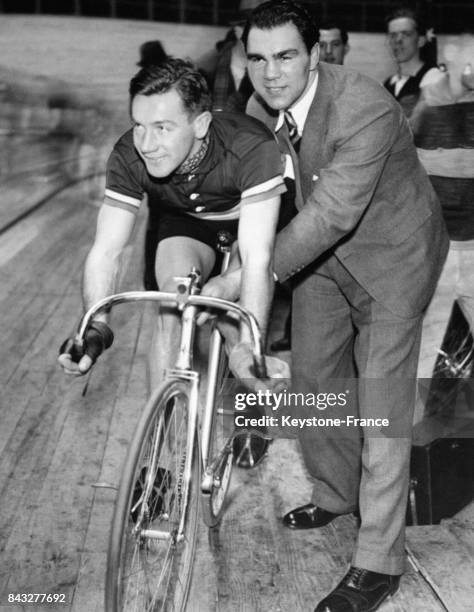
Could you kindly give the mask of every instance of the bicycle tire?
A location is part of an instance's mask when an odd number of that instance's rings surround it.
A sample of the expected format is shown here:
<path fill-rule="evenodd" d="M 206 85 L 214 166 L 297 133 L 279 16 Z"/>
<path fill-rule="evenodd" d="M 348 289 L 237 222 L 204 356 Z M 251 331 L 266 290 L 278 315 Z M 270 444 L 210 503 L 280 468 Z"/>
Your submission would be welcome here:
<path fill-rule="evenodd" d="M 127 456 L 115 507 L 109 544 L 106 584 L 106 612 L 184 612 L 191 580 L 196 538 L 200 476 L 200 460 L 197 436 L 194 441 L 191 478 L 189 486 L 182 477 L 186 458 L 186 442 L 189 426 L 189 382 L 170 380 L 162 384 L 149 400 L 135 431 Z M 177 531 L 184 512 L 184 538 L 178 542 Z M 163 539 L 155 539 L 148 536 L 151 530 L 163 534 Z"/>
<path fill-rule="evenodd" d="M 203 520 L 207 527 L 212 528 L 218 525 L 222 517 L 223 511 L 225 507 L 225 498 L 230 482 L 233 464 L 233 459 L 232 440 L 227 440 L 227 444 L 223 446 L 226 441 L 225 428 L 224 422 L 225 418 L 223 415 L 219 424 L 219 417 L 214 413 L 211 430 L 209 449 L 206 466 L 212 466 L 214 462 L 220 462 L 213 475 L 214 483 L 210 492 L 201 491 L 201 501 Z M 223 383 L 225 378 L 228 374 L 228 361 L 225 352 L 221 350 L 218 369 L 217 380 L 217 387 L 221 394 L 223 391 Z"/>

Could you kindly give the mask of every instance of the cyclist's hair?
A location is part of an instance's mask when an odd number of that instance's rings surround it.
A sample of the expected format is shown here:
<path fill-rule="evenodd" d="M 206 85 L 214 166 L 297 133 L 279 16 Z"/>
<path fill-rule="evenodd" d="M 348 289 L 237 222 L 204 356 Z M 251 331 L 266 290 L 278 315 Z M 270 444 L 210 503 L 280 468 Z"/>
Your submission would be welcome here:
<path fill-rule="evenodd" d="M 212 105 L 210 92 L 204 76 L 196 69 L 192 63 L 178 58 L 168 58 L 159 64 L 145 66 L 131 79 L 129 88 L 130 104 L 137 95 L 150 96 L 156 94 L 162 94 L 174 89 L 178 92 L 189 115 L 196 115 L 210 110 Z"/>
<path fill-rule="evenodd" d="M 400 6 L 394 10 L 386 17 L 385 22 L 388 29 L 389 23 L 394 20 L 400 18 L 407 18 L 412 20 L 415 24 L 415 29 L 419 35 L 426 35 L 426 26 L 420 14 L 415 10 L 407 6 Z"/>
<path fill-rule="evenodd" d="M 319 31 L 324 30 L 336 29 L 340 31 L 342 43 L 346 45 L 348 41 L 348 33 L 345 27 L 340 23 L 336 20 L 327 20 L 322 22 L 319 26 Z"/>
<path fill-rule="evenodd" d="M 291 0 L 269 0 L 255 8 L 248 18 L 242 36 L 243 45 L 247 48 L 248 36 L 251 28 L 268 29 L 291 23 L 297 28 L 302 38 L 309 53 L 313 47 L 319 40 L 319 30 L 311 14 L 300 4 Z"/>

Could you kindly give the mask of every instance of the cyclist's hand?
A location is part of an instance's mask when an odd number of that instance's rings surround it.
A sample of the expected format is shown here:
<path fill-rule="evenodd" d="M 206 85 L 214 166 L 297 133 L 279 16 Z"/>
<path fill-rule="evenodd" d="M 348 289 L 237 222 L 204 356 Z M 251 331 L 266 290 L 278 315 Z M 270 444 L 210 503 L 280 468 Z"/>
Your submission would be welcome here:
<path fill-rule="evenodd" d="M 240 281 L 231 274 L 226 275 L 220 275 L 210 278 L 200 291 L 202 296 L 221 298 L 230 301 L 235 301 L 238 299 L 240 290 Z M 208 320 L 216 315 L 209 312 L 201 312 L 196 319 L 198 325 L 202 325 Z"/>
<path fill-rule="evenodd" d="M 249 389 L 255 391 L 262 391 L 281 392 L 289 386 L 290 378 L 290 369 L 287 363 L 280 359 L 270 356 L 265 356 L 265 360 L 268 376 L 265 380 L 256 378 L 254 370 L 254 363 L 252 345 L 251 343 L 242 342 L 235 345 L 232 349 L 229 355 L 229 367 L 233 374 L 237 378 Z"/>
<path fill-rule="evenodd" d="M 73 338 L 68 339 L 60 346 L 58 361 L 66 373 L 77 376 L 86 374 L 103 351 L 111 346 L 114 338 L 113 333 L 108 325 L 99 321 L 94 321 L 85 333 L 84 342 L 82 347 L 78 346 Z"/>

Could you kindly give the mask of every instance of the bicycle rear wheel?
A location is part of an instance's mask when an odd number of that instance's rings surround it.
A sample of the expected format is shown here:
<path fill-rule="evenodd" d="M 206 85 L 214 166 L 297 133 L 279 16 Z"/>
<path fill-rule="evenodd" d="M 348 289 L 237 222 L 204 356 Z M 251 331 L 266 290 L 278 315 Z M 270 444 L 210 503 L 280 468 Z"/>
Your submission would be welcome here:
<path fill-rule="evenodd" d="M 187 444 L 191 434 L 189 418 L 190 384 L 182 381 L 172 380 L 164 383 L 149 400 L 132 439 L 125 465 L 116 503 L 109 545 L 106 586 L 106 612 L 169 612 L 184 611 L 191 578 L 196 536 L 200 475 L 200 462 L 198 444 L 195 437 L 191 458 Z M 193 460 L 190 482 L 186 481 L 185 468 L 189 459 Z"/>

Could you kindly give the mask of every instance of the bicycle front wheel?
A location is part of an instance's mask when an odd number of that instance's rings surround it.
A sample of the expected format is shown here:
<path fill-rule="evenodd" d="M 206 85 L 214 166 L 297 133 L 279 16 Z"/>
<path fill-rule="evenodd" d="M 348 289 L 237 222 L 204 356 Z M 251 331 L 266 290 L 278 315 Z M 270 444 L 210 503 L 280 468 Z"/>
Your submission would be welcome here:
<path fill-rule="evenodd" d="M 106 612 L 171 612 L 184 610 L 189 589 L 195 548 L 200 476 L 199 451 L 195 431 L 189 431 L 192 426 L 189 420 L 190 385 L 175 379 L 164 383 L 149 400 L 132 439 L 125 465 L 116 503 L 109 545 L 106 586 Z M 192 467 L 189 482 L 185 474 L 191 460 Z"/>

